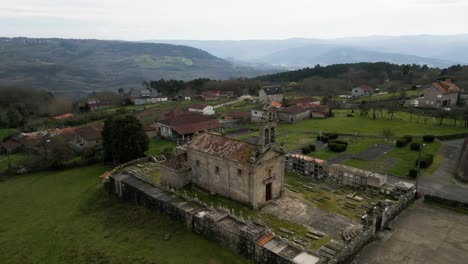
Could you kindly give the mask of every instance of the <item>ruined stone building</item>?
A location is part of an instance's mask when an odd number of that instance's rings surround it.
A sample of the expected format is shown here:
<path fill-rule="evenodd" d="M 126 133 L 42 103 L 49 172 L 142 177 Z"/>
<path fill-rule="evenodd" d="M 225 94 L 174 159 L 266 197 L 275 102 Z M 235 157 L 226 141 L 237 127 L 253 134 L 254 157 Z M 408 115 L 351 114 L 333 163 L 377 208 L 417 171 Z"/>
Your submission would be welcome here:
<path fill-rule="evenodd" d="M 242 141 L 210 133 L 195 135 L 191 141 L 183 147 L 176 158 L 167 161 L 161 165 L 161 175 L 162 183 L 173 187 L 180 188 L 191 183 L 203 188 L 211 193 L 215 193 L 248 205 L 253 208 L 259 208 L 271 200 L 280 197 L 283 191 L 284 179 L 284 152 L 275 149 L 276 133 L 276 114 L 269 111 L 260 125 L 260 133 L 256 144 Z"/>

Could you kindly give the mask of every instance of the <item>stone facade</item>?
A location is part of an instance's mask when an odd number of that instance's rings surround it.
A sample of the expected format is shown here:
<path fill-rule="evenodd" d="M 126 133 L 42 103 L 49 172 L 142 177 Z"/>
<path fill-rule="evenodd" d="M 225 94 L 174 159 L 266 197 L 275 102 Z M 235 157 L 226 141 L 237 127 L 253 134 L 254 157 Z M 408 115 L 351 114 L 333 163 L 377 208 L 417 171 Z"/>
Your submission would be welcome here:
<path fill-rule="evenodd" d="M 458 101 L 459 93 L 461 89 L 453 84 L 449 79 L 445 81 L 438 81 L 426 86 L 423 91 L 423 97 L 418 98 L 418 107 L 435 108 L 448 107 L 446 108 L 452 107 L 456 105 Z"/>
<path fill-rule="evenodd" d="M 309 109 L 304 108 L 300 106 L 289 106 L 291 107 L 284 108 L 278 112 L 278 120 L 292 123 L 303 120 L 308 119 L 311 117 L 311 110 Z"/>
<path fill-rule="evenodd" d="M 310 176 L 314 178 L 325 178 L 328 174 L 327 166 L 325 161 L 323 160 L 310 157 L 299 154 L 287 154 L 286 157 L 286 169 L 289 171 L 301 174 L 306 176 Z"/>
<path fill-rule="evenodd" d="M 259 101 L 264 104 L 271 105 L 272 102 L 277 102 L 281 103 L 283 101 L 284 97 L 284 93 L 282 88 L 277 86 L 267 86 L 262 88 L 259 92 Z"/>
<path fill-rule="evenodd" d="M 223 210 L 213 208 L 209 208 L 196 201 L 169 192 L 160 187 L 152 185 L 138 178 L 128 175 L 116 173 L 109 176 L 108 182 L 106 185 L 109 192 L 115 194 L 122 200 L 144 206 L 159 213 L 170 216 L 174 220 L 185 224 L 187 228 L 195 233 L 215 241 L 221 245 L 257 263 L 264 264 L 291 264 L 295 263 L 312 264 L 320 263 L 319 257 L 313 255 L 270 233 L 266 226 L 258 224 L 244 221 L 233 216 Z"/>

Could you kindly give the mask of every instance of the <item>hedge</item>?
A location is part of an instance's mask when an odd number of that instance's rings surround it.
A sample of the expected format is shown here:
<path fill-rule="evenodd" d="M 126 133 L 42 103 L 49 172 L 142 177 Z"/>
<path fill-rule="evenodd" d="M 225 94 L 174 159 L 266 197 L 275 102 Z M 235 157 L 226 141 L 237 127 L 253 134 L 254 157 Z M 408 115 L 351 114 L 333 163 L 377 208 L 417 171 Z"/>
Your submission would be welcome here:
<path fill-rule="evenodd" d="M 347 148 L 348 144 L 349 143 L 343 140 L 330 140 L 328 144 L 328 148 L 332 151 L 337 152 L 344 152 Z"/>
<path fill-rule="evenodd" d="M 396 143 L 396 147 L 402 148 L 406 146 L 409 142 L 407 138 L 401 138 L 397 140 Z"/>
<path fill-rule="evenodd" d="M 465 133 L 458 133 L 460 134 L 456 134 L 444 135 L 436 136 L 436 138 L 442 141 L 446 140 L 463 139 L 465 138 L 467 134 Z"/>
<path fill-rule="evenodd" d="M 421 156 L 420 163 L 420 167 L 423 168 L 427 168 L 432 164 L 434 156 L 431 154 L 425 154 Z M 416 166 L 418 166 L 418 160 L 420 159 L 417 159 L 415 163 Z"/>
<path fill-rule="evenodd" d="M 329 138 L 329 140 L 337 139 L 339 135 L 335 133 L 328 133 L 324 134 Z"/>
<path fill-rule="evenodd" d="M 414 138 L 410 135 L 405 135 L 402 137 L 406 139 L 408 143 L 412 141 L 413 139 Z"/>
<path fill-rule="evenodd" d="M 410 149 L 415 151 L 419 151 L 421 148 L 421 144 L 416 142 L 414 142 L 410 144 Z"/>
<path fill-rule="evenodd" d="M 302 154 L 305 154 L 303 155 L 308 154 L 312 151 L 311 150 L 309 146 L 306 146 L 301 149 L 302 150 Z"/>
<path fill-rule="evenodd" d="M 435 141 L 435 136 L 433 135 L 424 135 L 423 137 L 423 141 L 426 142 L 430 143 Z"/>
<path fill-rule="evenodd" d="M 311 144 L 307 147 L 309 147 L 311 152 L 312 152 L 316 150 L 316 146 L 313 144 Z"/>
<path fill-rule="evenodd" d="M 329 137 L 325 135 L 320 135 L 318 136 L 317 137 L 317 141 L 321 141 L 322 142 L 327 143 L 329 139 Z"/>
<path fill-rule="evenodd" d="M 409 172 L 408 176 L 412 178 L 416 178 L 417 176 L 417 169 L 410 169 Z"/>

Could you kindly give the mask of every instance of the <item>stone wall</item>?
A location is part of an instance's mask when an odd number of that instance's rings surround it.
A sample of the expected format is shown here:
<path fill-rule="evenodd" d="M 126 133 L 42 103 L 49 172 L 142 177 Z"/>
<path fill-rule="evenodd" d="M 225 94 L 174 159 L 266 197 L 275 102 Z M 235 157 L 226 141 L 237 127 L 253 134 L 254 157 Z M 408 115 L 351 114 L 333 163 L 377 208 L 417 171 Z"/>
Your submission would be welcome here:
<path fill-rule="evenodd" d="M 224 210 L 212 208 L 192 200 L 188 197 L 184 197 L 177 195 L 158 186 L 154 186 L 148 183 L 130 175 L 115 173 L 109 177 L 109 192 L 115 194 L 122 200 L 144 206 L 161 214 L 167 215 L 173 219 L 185 224 L 188 229 L 198 234 L 213 240 L 239 254 L 258 263 L 265 264 L 290 264 L 295 263 L 314 264 L 319 262 L 319 258 L 310 254 L 270 233 L 266 227 L 259 224 L 245 221 L 232 216 Z"/>
<path fill-rule="evenodd" d="M 342 250 L 335 255 L 332 259 L 325 262 L 330 264 L 341 263 L 350 263 L 356 254 L 360 252 L 373 238 L 376 232 L 380 231 L 387 227 L 393 219 L 414 201 L 416 192 L 413 190 L 403 195 L 396 201 L 390 204 L 384 203 L 380 203 L 375 206 L 371 212 L 368 212 L 367 217 L 364 221 L 364 226 L 362 231 L 359 236 L 356 237 L 344 246 Z"/>

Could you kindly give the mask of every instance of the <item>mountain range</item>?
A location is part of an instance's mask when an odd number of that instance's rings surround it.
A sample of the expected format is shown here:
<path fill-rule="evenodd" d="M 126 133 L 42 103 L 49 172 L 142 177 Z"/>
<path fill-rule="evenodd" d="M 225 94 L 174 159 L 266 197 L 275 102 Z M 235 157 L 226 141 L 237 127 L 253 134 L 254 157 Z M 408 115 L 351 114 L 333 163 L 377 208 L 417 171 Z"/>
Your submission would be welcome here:
<path fill-rule="evenodd" d="M 425 64 L 429 66 L 444 68 L 456 64 L 468 64 L 468 53 L 466 49 L 468 45 L 468 34 L 462 35 L 436 36 L 430 35 L 400 36 L 379 36 L 327 39 L 312 39 L 298 38 L 282 40 L 243 40 L 237 41 L 225 40 L 150 40 L 146 42 L 166 43 L 191 46 L 205 50 L 218 57 L 237 62 L 242 62 L 252 65 L 275 65 L 294 69 L 319 64 L 324 65 L 360 62 L 389 62 L 399 64 Z"/>
<path fill-rule="evenodd" d="M 143 43 L 120 41 L 63 39 L 7 38 L 0 38 L 0 85 L 5 85 L 44 88 L 55 91 L 116 89 L 140 86 L 143 80 L 174 79 L 189 80 L 199 78 L 226 79 L 232 77 L 245 76 L 249 77 L 272 71 L 259 71 L 246 67 L 238 67 L 232 63 L 214 56 L 200 49 L 186 46 L 166 44 Z"/>

